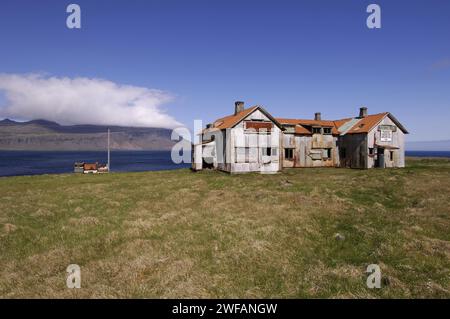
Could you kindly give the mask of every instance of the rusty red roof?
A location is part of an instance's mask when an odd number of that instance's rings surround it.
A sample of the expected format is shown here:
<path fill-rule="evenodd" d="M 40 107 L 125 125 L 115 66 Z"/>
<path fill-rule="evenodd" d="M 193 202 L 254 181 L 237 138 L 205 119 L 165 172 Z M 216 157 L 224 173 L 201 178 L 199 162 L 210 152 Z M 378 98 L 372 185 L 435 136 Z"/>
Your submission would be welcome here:
<path fill-rule="evenodd" d="M 338 128 L 333 121 L 325 120 L 317 120 L 299 119 L 295 119 L 277 118 L 277 121 L 282 124 L 289 125 L 295 125 L 295 133 L 298 134 L 308 135 L 312 134 L 312 127 L 328 127 L 332 128 L 332 135 L 338 135 L 339 133 Z"/>
<path fill-rule="evenodd" d="M 299 119 L 278 118 L 274 118 L 260 106 L 255 106 L 245 109 L 237 114 L 227 116 L 219 119 L 214 122 L 212 127 L 208 129 L 204 129 L 204 131 L 209 130 L 209 131 L 226 129 L 233 127 L 258 108 L 279 126 L 284 125 L 290 125 L 295 126 L 295 133 L 303 135 L 312 135 L 312 127 L 328 127 L 332 128 L 332 135 L 340 135 L 339 129 L 345 124 L 352 120 L 358 120 L 353 127 L 352 127 L 343 134 L 350 134 L 367 133 L 382 121 L 384 117 L 389 116 L 403 132 L 408 133 L 406 129 L 397 121 L 393 115 L 387 112 L 377 114 L 369 115 L 363 118 L 348 118 L 337 120 L 321 120 Z"/>
<path fill-rule="evenodd" d="M 360 119 L 351 129 L 346 132 L 346 134 L 350 134 L 367 133 L 371 130 L 385 118 L 389 113 L 385 112 L 385 113 L 374 114 L 372 115 L 368 115 L 365 117 Z"/>
<path fill-rule="evenodd" d="M 208 129 L 212 131 L 218 129 L 220 130 L 234 127 L 237 124 L 246 117 L 258 109 L 263 113 L 277 125 L 281 129 L 283 129 L 281 124 L 274 118 L 263 108 L 260 106 L 254 106 L 247 109 L 245 109 L 237 114 L 230 115 L 216 120 L 213 124 L 213 128 Z"/>
<path fill-rule="evenodd" d="M 224 117 L 217 120 L 213 123 L 213 128 L 222 129 L 230 128 L 234 126 L 238 123 L 244 118 L 248 115 L 250 114 L 258 108 L 257 106 L 253 106 L 253 107 L 246 109 L 245 109 L 237 114 Z"/>

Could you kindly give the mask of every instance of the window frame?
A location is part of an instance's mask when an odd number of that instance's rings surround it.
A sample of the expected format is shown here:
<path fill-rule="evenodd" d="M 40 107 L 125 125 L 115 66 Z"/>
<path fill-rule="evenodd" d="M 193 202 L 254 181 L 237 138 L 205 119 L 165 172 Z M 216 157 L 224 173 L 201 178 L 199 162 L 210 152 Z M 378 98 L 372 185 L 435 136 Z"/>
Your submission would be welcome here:
<path fill-rule="evenodd" d="M 274 147 L 272 147 L 271 154 L 271 156 L 278 156 L 278 148 Z"/>
<path fill-rule="evenodd" d="M 272 156 L 272 148 L 270 147 L 263 147 L 262 150 L 262 155 L 265 156 Z"/>
<path fill-rule="evenodd" d="M 287 160 L 294 160 L 294 150 L 296 149 L 292 148 L 284 148 L 284 159 Z M 292 156 L 286 156 L 290 154 Z"/>
<path fill-rule="evenodd" d="M 323 134 L 326 135 L 332 135 L 332 128 L 330 127 L 324 127 L 323 130 Z M 329 132 L 326 131 L 330 130 L 329 131 Z"/>

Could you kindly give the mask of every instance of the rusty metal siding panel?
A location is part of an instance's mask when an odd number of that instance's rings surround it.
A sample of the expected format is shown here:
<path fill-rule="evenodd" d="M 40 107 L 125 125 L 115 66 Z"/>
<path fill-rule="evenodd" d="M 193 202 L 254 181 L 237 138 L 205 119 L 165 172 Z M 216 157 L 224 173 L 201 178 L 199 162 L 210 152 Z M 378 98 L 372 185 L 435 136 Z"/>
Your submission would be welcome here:
<path fill-rule="evenodd" d="M 314 134 L 312 137 L 312 148 L 322 149 L 333 148 L 334 148 L 333 141 L 333 137 L 332 135 L 328 135 Z"/>
<path fill-rule="evenodd" d="M 306 167 L 306 153 L 307 155 L 306 149 L 307 137 L 299 137 L 299 167 Z"/>
<path fill-rule="evenodd" d="M 250 121 L 246 121 L 245 124 L 245 128 L 248 129 L 253 129 L 257 131 L 261 130 L 264 131 L 270 131 L 273 127 L 273 123 L 269 122 L 260 122 Z"/>
<path fill-rule="evenodd" d="M 339 163 L 338 159 L 336 141 L 337 143 L 337 137 L 330 135 L 322 135 L 318 134 L 314 136 L 295 136 L 295 167 L 334 167 Z M 286 141 L 285 144 L 289 145 L 289 147 L 292 147 L 292 141 Z M 328 149 L 331 153 L 328 159 Z"/>
<path fill-rule="evenodd" d="M 273 126 L 273 127 L 270 133 L 264 132 L 246 131 L 243 125 L 238 125 L 234 128 L 229 130 L 231 150 L 230 167 L 230 173 L 236 173 L 255 172 L 274 173 L 280 170 L 279 152 L 281 151 L 280 145 L 281 131 L 277 126 Z M 264 155 L 263 151 L 269 147 L 273 150 L 273 155 Z M 238 158 L 237 154 L 238 150 L 240 152 L 245 151 Z M 254 154 L 249 154 L 253 150 L 257 152 Z"/>
<path fill-rule="evenodd" d="M 358 168 L 367 168 L 367 156 L 368 152 L 367 143 L 367 134 L 353 134 L 349 135 L 340 136 L 339 141 L 339 147 L 341 150 L 341 156 L 345 149 L 345 158 L 343 155 L 340 160 L 341 167 Z"/>

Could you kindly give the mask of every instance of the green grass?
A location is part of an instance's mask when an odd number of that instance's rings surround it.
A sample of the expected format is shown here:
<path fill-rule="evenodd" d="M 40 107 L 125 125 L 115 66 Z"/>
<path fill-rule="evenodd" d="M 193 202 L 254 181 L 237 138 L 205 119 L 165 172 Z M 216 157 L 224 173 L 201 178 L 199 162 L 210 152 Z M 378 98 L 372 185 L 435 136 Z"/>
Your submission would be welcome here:
<path fill-rule="evenodd" d="M 0 297 L 52 297 L 63 298 L 142 297 L 159 298 L 178 297 L 321 298 L 450 298 L 450 159 L 409 159 L 405 169 L 376 170 L 320 169 L 290 169 L 276 175 L 232 175 L 208 171 L 193 173 L 187 170 L 99 175 L 53 175 L 0 178 Z M 383 287 L 373 290 L 366 287 L 366 266 L 375 263 L 381 266 Z M 81 265 L 82 289 L 67 289 L 66 284 L 66 267 L 73 263 Z M 346 238 L 340 242 L 335 239 L 336 232 Z"/>

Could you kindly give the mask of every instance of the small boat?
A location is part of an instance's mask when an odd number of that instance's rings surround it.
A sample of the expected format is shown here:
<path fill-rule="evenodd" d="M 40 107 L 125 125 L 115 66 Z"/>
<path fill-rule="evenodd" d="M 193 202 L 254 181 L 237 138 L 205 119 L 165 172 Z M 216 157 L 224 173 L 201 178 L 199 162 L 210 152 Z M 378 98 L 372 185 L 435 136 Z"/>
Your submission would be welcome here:
<path fill-rule="evenodd" d="M 86 174 L 91 173 L 95 174 L 100 173 L 107 173 L 109 172 L 107 164 L 99 164 L 98 162 L 94 163 L 76 162 L 74 165 L 74 172 L 77 173 L 82 173 Z"/>
<path fill-rule="evenodd" d="M 95 163 L 77 162 L 74 163 L 74 173 L 82 173 L 86 174 L 91 173 L 97 174 L 95 173 L 109 173 L 110 169 L 110 131 L 108 128 L 108 163 L 106 164 L 100 164 L 97 162 Z"/>
<path fill-rule="evenodd" d="M 83 172 L 84 174 L 93 173 L 98 173 L 98 163 L 84 163 L 83 168 Z"/>
<path fill-rule="evenodd" d="M 109 172 L 108 165 L 106 164 L 99 164 L 98 163 L 97 168 L 98 173 L 107 173 Z"/>

